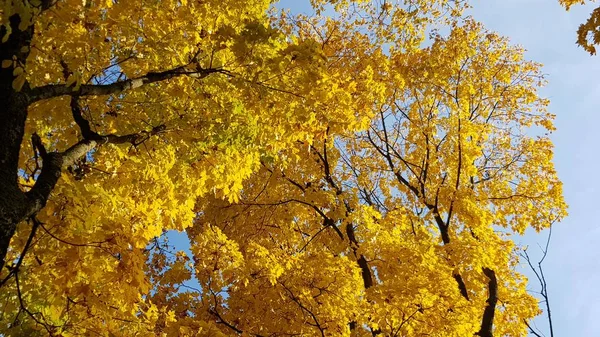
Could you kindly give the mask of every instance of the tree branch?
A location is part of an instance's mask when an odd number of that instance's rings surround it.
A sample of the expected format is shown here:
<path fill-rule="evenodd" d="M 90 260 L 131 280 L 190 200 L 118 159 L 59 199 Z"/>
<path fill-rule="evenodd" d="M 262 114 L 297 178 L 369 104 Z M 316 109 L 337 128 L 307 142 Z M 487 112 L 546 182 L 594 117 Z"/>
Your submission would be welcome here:
<path fill-rule="evenodd" d="M 4 285 L 11 277 L 19 272 L 19 269 L 22 264 L 23 260 L 29 249 L 37 231 L 37 230 L 41 223 L 35 218 L 32 218 L 33 225 L 27 240 L 17 262 L 11 269 L 9 273 L 5 278 L 0 281 L 0 287 Z"/>
<path fill-rule="evenodd" d="M 526 325 L 530 332 L 531 333 L 535 335 L 537 337 L 543 337 L 543 336 L 539 334 L 541 333 L 536 332 L 527 321 L 528 320 L 524 320 L 525 325 Z"/>
<path fill-rule="evenodd" d="M 495 272 L 491 269 L 484 267 L 483 272 L 489 280 L 488 285 L 488 298 L 486 302 L 487 304 L 484 310 L 480 331 L 476 335 L 483 337 L 493 337 L 493 323 L 495 312 L 496 305 L 498 300 L 498 286 L 496 277 Z"/>
<path fill-rule="evenodd" d="M 51 98 L 69 95 L 74 96 L 95 96 L 116 94 L 141 87 L 147 84 L 163 81 L 173 78 L 184 76 L 200 79 L 205 77 L 213 73 L 224 73 L 224 70 L 219 68 L 201 69 L 193 71 L 188 71 L 182 66 L 173 69 L 161 72 L 150 72 L 145 75 L 136 78 L 118 81 L 110 84 L 100 85 L 83 84 L 78 87 L 68 86 L 65 84 L 54 84 L 37 87 L 31 89 L 27 92 L 29 99 L 29 104 L 38 101 Z"/>
<path fill-rule="evenodd" d="M 454 272 L 453 277 L 457 283 L 457 285 L 462 296 L 468 301 L 470 300 L 468 295 L 468 291 L 464 282 L 461 275 L 459 273 L 455 273 Z"/>
<path fill-rule="evenodd" d="M 425 194 L 424 183 L 421 182 L 422 191 L 410 183 L 407 179 L 402 176 L 402 172 L 400 169 L 396 169 L 390 153 L 390 148 L 385 135 L 381 139 L 385 144 L 386 148 L 385 152 L 383 146 L 379 146 L 371 136 L 370 132 L 367 129 L 366 137 L 376 151 L 380 153 L 386 160 L 390 169 L 394 174 L 398 182 L 402 185 L 406 186 L 416 197 L 420 199 L 425 206 L 430 210 L 439 229 L 443 244 L 446 245 L 450 243 L 449 231 L 448 231 L 450 217 L 447 222 L 443 220 L 440 214 L 438 206 L 439 188 L 436 194 L 435 202 L 433 204 L 427 201 Z M 461 294 L 466 300 L 470 300 L 468 295 L 468 291 L 463 279 L 459 273 L 454 273 L 453 277 L 456 281 Z M 404 162 L 406 166 L 410 168 L 408 163 Z M 445 176 L 441 185 L 443 185 L 445 178 Z M 416 173 L 412 172 L 417 176 Z"/>
<path fill-rule="evenodd" d="M 122 144 L 129 143 L 136 147 L 152 136 L 164 131 L 166 128 L 164 124 L 153 128 L 151 131 L 144 131 L 120 136 L 112 134 L 106 135 L 100 135 L 94 132 L 89 129 L 89 123 L 82 118 L 83 122 L 79 119 L 78 124 L 82 130 L 82 134 L 87 134 L 92 139 L 84 139 L 75 144 L 63 152 L 47 152 L 40 138 L 37 134 L 32 134 L 32 143 L 39 153 L 42 160 L 42 169 L 40 174 L 33 187 L 26 194 L 30 201 L 30 206 L 25 216 L 27 218 L 33 215 L 44 207 L 51 192 L 54 188 L 62 173 L 63 168 L 73 165 L 78 160 L 95 148 L 100 145 L 109 143 L 114 144 Z M 81 111 L 73 111 L 74 116 Z M 72 107 L 74 106 L 73 101 L 76 102 L 75 97 L 72 102 Z"/>
<path fill-rule="evenodd" d="M 553 220 L 550 226 L 545 248 L 539 248 L 542 249 L 542 256 L 537 264 L 537 268 L 534 266 L 526 250 L 521 254 L 523 256 L 536 277 L 537 278 L 541 288 L 539 294 L 541 295 L 546 307 L 548 326 L 550 337 L 554 337 L 553 324 L 551 312 L 551 307 L 549 301 L 549 296 L 548 291 L 547 282 L 544 275 L 543 270 L 542 264 L 545 259 L 547 255 L 552 233 L 552 225 L 554 222 Z M 537 334 L 530 326 L 526 320 L 525 323 L 532 333 Z"/>

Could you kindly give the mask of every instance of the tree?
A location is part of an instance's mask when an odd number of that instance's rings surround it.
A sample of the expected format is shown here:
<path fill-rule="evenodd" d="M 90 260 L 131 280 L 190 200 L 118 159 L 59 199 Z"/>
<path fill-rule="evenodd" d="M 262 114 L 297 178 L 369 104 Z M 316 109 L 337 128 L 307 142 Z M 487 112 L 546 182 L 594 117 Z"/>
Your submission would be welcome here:
<path fill-rule="evenodd" d="M 246 335 L 250 336 L 325 335 L 362 335 L 517 336 L 526 332 L 526 321 L 538 313 L 536 300 L 525 292 L 526 279 L 514 270 L 520 254 L 510 238 L 530 227 L 538 229 L 566 215 L 560 184 L 552 164 L 552 145 L 545 132 L 553 130 L 552 117 L 536 90 L 544 83 L 537 64 L 524 60 L 522 51 L 470 19 L 461 18 L 461 2 L 408 1 L 402 5 L 385 2 L 313 1 L 315 16 L 295 16 L 269 8 L 270 1 L 191 1 L 95 2 L 65 1 L 6 1 L 2 14 L 0 92 L 5 109 L 0 120 L 2 160 L 0 203 L 2 269 L 0 275 L 1 330 L 2 335 Z M 171 230 L 186 231 L 192 256 L 167 243 Z"/>
<path fill-rule="evenodd" d="M 577 32 L 577 44 L 583 48 L 592 55 L 596 54 L 596 45 L 600 44 L 600 7 L 593 9 L 586 22 L 580 25 Z M 568 11 L 573 5 L 586 4 L 586 0 L 559 0 L 559 1 Z"/>

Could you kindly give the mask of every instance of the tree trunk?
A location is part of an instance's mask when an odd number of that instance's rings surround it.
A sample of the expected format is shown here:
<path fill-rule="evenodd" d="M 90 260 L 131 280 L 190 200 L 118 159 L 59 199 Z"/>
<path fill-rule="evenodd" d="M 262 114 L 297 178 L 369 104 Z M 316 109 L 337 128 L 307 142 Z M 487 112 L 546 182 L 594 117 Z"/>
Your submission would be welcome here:
<path fill-rule="evenodd" d="M 14 66 L 0 68 L 0 272 L 4 266 L 6 255 L 10 241 L 16 229 L 17 224 L 26 219 L 30 203 L 28 196 L 18 187 L 18 169 L 20 148 L 23 139 L 29 101 L 27 93 L 28 83 L 24 85 L 21 92 L 17 92 L 12 88 Z M 23 31 L 19 30 L 20 17 L 16 14 L 9 18 L 9 23 L 12 31 L 6 42 L 0 44 L 0 60 L 14 60 L 16 64 L 25 67 L 26 60 L 29 53 L 29 47 L 33 33 L 33 26 Z M 7 33 L 7 28 L 3 25 L 0 29 L 0 40 L 4 39 Z"/>

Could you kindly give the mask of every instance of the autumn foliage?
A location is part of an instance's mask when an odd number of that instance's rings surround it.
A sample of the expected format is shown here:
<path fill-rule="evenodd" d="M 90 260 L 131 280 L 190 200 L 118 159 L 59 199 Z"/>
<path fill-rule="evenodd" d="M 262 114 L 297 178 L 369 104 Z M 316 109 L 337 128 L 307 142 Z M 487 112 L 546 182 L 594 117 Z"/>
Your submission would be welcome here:
<path fill-rule="evenodd" d="M 268 0 L 144 0 L 140 1 L 44 0 L 3 0 L 1 9 L 0 134 L 0 332 L 4 336 L 524 336 L 527 321 L 540 313 L 536 299 L 526 292 L 527 279 L 516 270 L 520 249 L 512 240 L 530 228 L 540 231 L 566 215 L 561 186 L 552 163 L 553 146 L 547 135 L 554 130 L 547 100 L 537 94 L 544 81 L 539 64 L 524 59 L 524 51 L 462 13 L 465 3 L 445 0 L 367 1 L 312 0 L 313 16 L 282 11 Z M 190 245 L 168 241 L 176 231 L 186 234 Z"/>
<path fill-rule="evenodd" d="M 592 55 L 596 54 L 596 46 L 600 44 L 600 7 L 593 9 L 585 23 L 582 23 L 577 30 L 577 38 L 576 43 Z M 559 0 L 560 4 L 568 10 L 575 5 L 590 4 L 595 1 L 577 0 Z"/>

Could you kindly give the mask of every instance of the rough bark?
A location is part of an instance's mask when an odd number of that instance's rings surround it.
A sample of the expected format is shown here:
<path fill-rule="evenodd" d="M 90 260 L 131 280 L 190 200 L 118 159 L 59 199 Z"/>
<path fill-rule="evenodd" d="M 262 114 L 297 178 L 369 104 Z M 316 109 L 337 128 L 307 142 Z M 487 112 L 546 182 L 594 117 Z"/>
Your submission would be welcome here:
<path fill-rule="evenodd" d="M 496 276 L 495 272 L 491 269 L 487 268 L 483 268 L 483 272 L 489 280 L 488 285 L 488 298 L 486 302 L 486 307 L 485 307 L 480 330 L 477 335 L 481 337 L 493 337 L 493 322 L 495 314 L 495 310 L 498 299 L 498 285 Z"/>
<path fill-rule="evenodd" d="M 30 203 L 28 197 L 21 190 L 18 185 L 18 167 L 20 147 L 23 139 L 28 103 L 28 96 L 22 92 L 16 92 L 12 87 L 14 67 L 0 68 L 0 213 L 0 271 L 5 263 L 5 258 L 10 240 L 14 234 L 17 224 L 25 218 Z M 18 64 L 25 64 L 29 51 L 28 47 L 34 31 L 31 27 L 22 32 L 18 27 L 21 20 L 19 16 L 15 14 L 8 19 L 12 31 L 6 41 L 0 47 L 0 60 L 14 60 Z M 2 26 L 0 30 L 0 40 L 3 40 L 8 33 L 6 27 Z M 29 85 L 25 82 L 24 89 Z"/>

